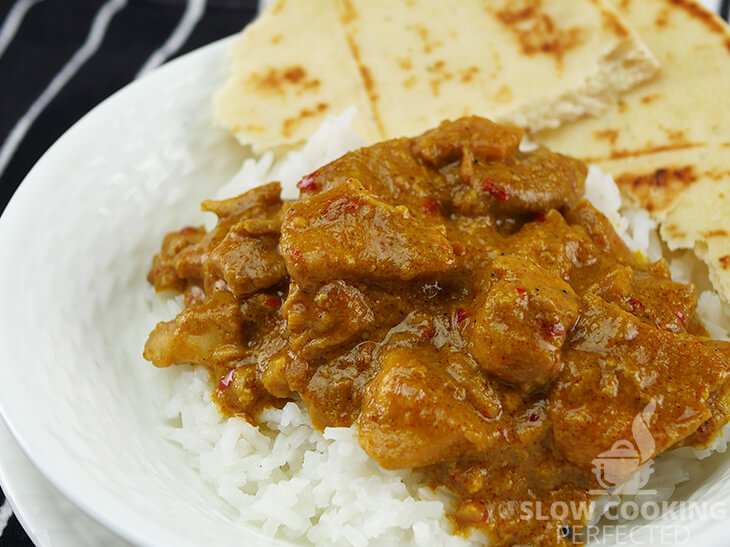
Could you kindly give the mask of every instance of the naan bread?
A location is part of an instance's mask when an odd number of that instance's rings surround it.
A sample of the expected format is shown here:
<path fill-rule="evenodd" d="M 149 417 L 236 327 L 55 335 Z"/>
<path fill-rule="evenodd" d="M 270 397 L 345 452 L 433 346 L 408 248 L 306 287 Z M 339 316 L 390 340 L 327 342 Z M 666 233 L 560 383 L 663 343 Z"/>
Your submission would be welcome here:
<path fill-rule="evenodd" d="M 606 0 L 462 0 L 453 3 L 440 0 L 411 0 L 396 2 L 365 0 L 277 0 L 244 31 L 231 50 L 232 76 L 215 100 L 217 119 L 244 144 L 251 144 L 256 151 L 305 142 L 327 114 L 339 114 L 348 104 L 359 106 L 355 127 L 369 143 L 392 137 L 417 134 L 446 120 L 474 113 L 535 130 L 552 127 L 587 114 L 598 114 L 622 92 L 656 74 L 657 61 Z"/>
<path fill-rule="evenodd" d="M 553 131 L 538 134 L 534 138 L 554 150 L 573 155 L 598 164 L 613 175 L 623 190 L 660 222 L 660 234 L 671 249 L 691 249 L 708 264 L 711 282 L 726 302 L 730 302 L 730 31 L 723 21 L 690 0 L 617 0 L 617 7 L 659 59 L 662 67 L 658 77 L 623 96 L 620 102 L 595 119 L 585 119 Z"/>

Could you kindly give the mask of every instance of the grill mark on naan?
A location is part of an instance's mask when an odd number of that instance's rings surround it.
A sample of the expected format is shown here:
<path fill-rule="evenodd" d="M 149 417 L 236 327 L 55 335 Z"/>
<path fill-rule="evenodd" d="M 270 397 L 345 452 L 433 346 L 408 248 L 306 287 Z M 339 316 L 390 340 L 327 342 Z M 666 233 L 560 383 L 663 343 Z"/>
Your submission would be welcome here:
<path fill-rule="evenodd" d="M 692 165 L 664 168 L 659 168 L 649 173 L 638 174 L 628 173 L 621 174 L 615 178 L 617 184 L 621 187 L 628 187 L 646 209 L 650 211 L 667 206 L 688 186 L 695 182 L 698 178 Z"/>
<path fill-rule="evenodd" d="M 358 19 L 358 14 L 356 9 L 350 0 L 341 0 L 337 5 L 337 11 L 345 36 L 346 42 L 359 71 L 372 112 L 374 122 L 381 138 L 386 138 L 386 133 L 380 112 L 378 92 L 370 69 L 363 61 L 359 48 L 352 31 L 351 27 L 352 23 Z"/>
<path fill-rule="evenodd" d="M 648 146 L 638 149 L 624 149 L 612 150 L 608 156 L 595 157 L 575 155 L 587 163 L 599 163 L 604 161 L 630 158 L 649 155 L 667 151 L 706 147 L 707 143 L 676 142 L 678 143 L 655 146 Z M 597 138 L 603 138 L 603 131 L 597 131 L 592 134 Z M 612 135 L 614 143 L 619 135 L 618 130 Z"/>

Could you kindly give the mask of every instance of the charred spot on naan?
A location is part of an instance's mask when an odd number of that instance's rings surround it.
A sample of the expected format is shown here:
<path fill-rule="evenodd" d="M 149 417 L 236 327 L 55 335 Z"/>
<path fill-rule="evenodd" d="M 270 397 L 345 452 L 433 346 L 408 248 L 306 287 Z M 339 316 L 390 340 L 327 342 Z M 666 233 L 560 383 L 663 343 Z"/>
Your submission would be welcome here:
<path fill-rule="evenodd" d="M 728 237 L 728 234 L 729 235 L 727 231 L 723 229 L 718 229 L 714 230 L 711 230 L 703 232 L 701 232 L 701 235 L 706 238 L 719 237 Z"/>
<path fill-rule="evenodd" d="M 699 3 L 692 0 L 670 0 L 671 5 L 681 9 L 690 17 L 702 23 L 708 31 L 725 37 L 725 45 L 730 53 L 730 38 L 727 37 L 728 32 L 726 24 L 717 16 L 703 7 Z"/>
<path fill-rule="evenodd" d="M 584 39 L 583 30 L 578 26 L 562 29 L 558 26 L 548 12 L 544 10 L 541 0 L 527 0 L 519 2 L 509 1 L 495 13 L 498 20 L 506 26 L 516 37 L 524 54 L 533 55 L 540 53 L 554 55 L 559 67 L 562 63 L 563 57 L 566 52 L 581 45 Z"/>
<path fill-rule="evenodd" d="M 676 199 L 684 190 L 688 186 L 695 182 L 698 178 L 692 165 L 677 167 L 662 167 L 648 173 L 624 173 L 615 178 L 618 185 L 627 189 L 639 200 L 640 204 L 650 212 L 656 209 L 664 209 Z"/>
<path fill-rule="evenodd" d="M 271 67 L 263 73 L 252 73 L 249 79 L 250 83 L 259 91 L 265 93 L 275 93 L 282 94 L 287 92 L 287 88 L 293 89 L 296 94 L 300 95 L 306 91 L 317 89 L 321 84 L 320 80 L 309 76 L 305 69 L 298 65 L 279 68 Z"/>
<path fill-rule="evenodd" d="M 282 134 L 287 137 L 291 137 L 295 129 L 302 120 L 315 116 L 320 113 L 327 111 L 329 109 L 329 105 L 325 102 L 320 102 L 311 108 L 302 108 L 296 116 L 295 116 L 284 119 L 282 126 Z"/>

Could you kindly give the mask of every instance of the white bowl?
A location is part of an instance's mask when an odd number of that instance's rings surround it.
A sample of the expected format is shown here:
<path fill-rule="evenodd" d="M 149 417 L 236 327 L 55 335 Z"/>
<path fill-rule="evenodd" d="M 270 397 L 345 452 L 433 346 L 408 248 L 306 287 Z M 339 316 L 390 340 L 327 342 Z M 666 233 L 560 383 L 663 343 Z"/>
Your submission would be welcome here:
<path fill-rule="evenodd" d="M 11 503 L 14 514 L 34 544 L 39 547 L 129 547 L 131 545 L 97 523 L 60 494 L 37 470 L 22 451 L 0 418 L 0 483 L 7 500 Z"/>
<path fill-rule="evenodd" d="M 22 448 L 47 479 L 80 508 L 127 540 L 142 545 L 283 545 L 252 529 L 233 524 L 230 509 L 185 463 L 181 452 L 160 438 L 155 403 L 160 372 L 141 358 L 142 347 L 152 325 L 145 299 L 145 274 L 164 234 L 197 218 L 199 204 L 239 168 L 242 151 L 228 136 L 212 125 L 211 96 L 225 76 L 226 40 L 209 46 L 172 63 L 124 89 L 92 111 L 63 136 L 33 168 L 0 220 L 0 411 Z M 730 458 L 716 457 L 705 478 L 684 489 L 692 499 L 719 500 L 730 499 Z M 723 545 L 730 529 L 726 522 L 683 519 L 675 522 L 691 528 L 693 544 Z M 648 538 L 648 527 L 636 532 L 634 539 Z"/>
<path fill-rule="evenodd" d="M 145 337 L 152 325 L 145 299 L 145 273 L 164 233 L 197 217 L 200 203 L 240 167 L 241 149 L 226 134 L 213 127 L 210 96 L 225 76 L 226 41 L 216 43 L 174 62 L 120 91 L 85 116 L 45 154 L 27 177 L 0 219 L 0 303 L 0 411 L 18 442 L 39 470 L 66 496 L 91 516 L 132 542 L 144 545 L 170 545 L 231 544 L 245 539 L 251 546 L 272 544 L 262 534 L 231 525 L 227 506 L 184 464 L 182 454 L 158 436 L 154 397 L 156 369 L 140 357 Z"/>

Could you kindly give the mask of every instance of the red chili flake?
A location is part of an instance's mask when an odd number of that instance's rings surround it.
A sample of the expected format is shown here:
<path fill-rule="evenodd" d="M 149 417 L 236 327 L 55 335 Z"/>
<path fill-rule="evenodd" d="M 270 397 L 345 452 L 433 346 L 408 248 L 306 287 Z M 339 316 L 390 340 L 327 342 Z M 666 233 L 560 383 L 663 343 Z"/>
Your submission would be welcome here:
<path fill-rule="evenodd" d="M 459 308 L 456 312 L 456 323 L 459 324 L 466 320 L 469 316 L 469 312 L 462 308 Z"/>
<path fill-rule="evenodd" d="M 232 383 L 234 374 L 236 369 L 231 369 L 220 379 L 218 386 L 218 391 L 223 391 L 230 387 Z"/>
<path fill-rule="evenodd" d="M 496 187 L 496 181 L 490 178 L 486 178 L 482 184 L 482 189 L 501 201 L 506 201 L 510 198 L 510 193 L 508 188 L 500 188 Z"/>
<path fill-rule="evenodd" d="M 677 310 L 673 312 L 679 319 L 684 327 L 685 325 L 686 327 L 686 319 L 685 315 L 681 312 Z"/>
<path fill-rule="evenodd" d="M 303 177 L 296 185 L 300 190 L 311 190 L 313 191 L 318 189 L 318 185 L 316 179 L 319 175 L 318 171 L 314 172 Z"/>
<path fill-rule="evenodd" d="M 300 260 L 302 257 L 302 252 L 298 250 L 294 249 L 290 251 L 289 252 L 289 256 L 294 260 Z"/>
<path fill-rule="evenodd" d="M 543 213 L 542 213 L 537 216 L 537 220 L 540 222 L 545 222 L 546 220 L 546 215 Z"/>
<path fill-rule="evenodd" d="M 423 211 L 428 214 L 434 214 L 440 212 L 441 206 L 441 202 L 437 199 L 433 197 L 428 197 L 425 201 L 422 206 Z"/>
<path fill-rule="evenodd" d="M 517 287 L 516 290 L 521 296 L 524 296 L 527 292 L 527 290 L 526 289 L 521 287 Z"/>
<path fill-rule="evenodd" d="M 629 303 L 631 308 L 631 313 L 634 314 L 641 312 L 643 310 L 643 306 L 642 302 L 637 299 L 633 297 L 629 299 Z"/>
<path fill-rule="evenodd" d="M 419 325 L 418 330 L 421 337 L 425 339 L 430 339 L 435 336 L 436 332 L 433 326 L 429 325 Z"/>
<path fill-rule="evenodd" d="M 539 415 L 535 413 L 530 413 L 528 416 L 528 421 L 533 423 L 539 420 Z"/>
<path fill-rule="evenodd" d="M 566 331 L 565 327 L 559 322 L 551 323 L 546 322 L 542 324 L 542 330 L 546 338 L 553 338 L 565 335 Z"/>
<path fill-rule="evenodd" d="M 449 476 L 452 482 L 456 482 L 456 477 L 454 473 L 450 473 Z"/>
<path fill-rule="evenodd" d="M 157 267 L 159 268 L 155 268 L 153 272 L 153 276 L 159 276 L 161 272 L 161 268 Z"/>
<path fill-rule="evenodd" d="M 193 233 L 195 230 L 195 228 L 191 226 L 187 226 L 179 230 L 179 232 L 181 235 L 185 235 Z"/>
<path fill-rule="evenodd" d="M 262 303 L 264 307 L 272 309 L 277 309 L 281 306 L 282 302 L 281 298 L 277 296 L 273 296 L 265 299 Z"/>

